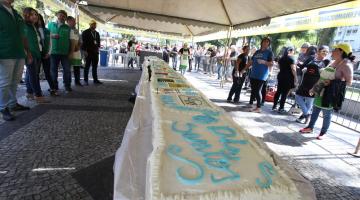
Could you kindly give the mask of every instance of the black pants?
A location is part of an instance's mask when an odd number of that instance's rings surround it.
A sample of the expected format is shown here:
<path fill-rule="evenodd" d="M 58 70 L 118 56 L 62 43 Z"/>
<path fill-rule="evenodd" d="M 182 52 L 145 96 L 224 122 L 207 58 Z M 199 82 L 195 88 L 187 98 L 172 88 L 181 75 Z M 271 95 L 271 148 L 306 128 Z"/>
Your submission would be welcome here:
<path fill-rule="evenodd" d="M 96 53 L 89 53 L 87 57 L 86 58 L 86 62 L 84 72 L 84 81 L 88 82 L 88 77 L 90 66 L 91 64 L 92 68 L 92 72 L 93 80 L 96 81 L 98 80 L 97 71 L 98 63 L 99 59 L 99 55 Z"/>
<path fill-rule="evenodd" d="M 52 80 L 50 68 L 51 64 L 50 66 L 50 58 L 46 58 L 48 59 L 42 59 L 42 64 L 44 73 L 50 89 L 53 90 L 55 89 L 53 80 Z"/>
<path fill-rule="evenodd" d="M 259 108 L 261 107 L 262 99 L 262 89 L 265 82 L 265 81 L 257 79 L 250 78 L 252 79 L 250 79 L 251 89 L 251 96 L 255 98 L 257 102 L 257 108 Z"/>
<path fill-rule="evenodd" d="M 264 81 L 264 83 L 261 90 L 261 98 L 262 96 L 261 103 L 264 104 L 265 102 L 266 95 L 267 89 L 267 85 L 268 81 Z M 255 98 L 253 94 L 251 92 L 250 100 L 250 104 L 253 104 L 253 101 L 255 101 Z M 251 87 L 251 84 L 250 85 Z"/>
<path fill-rule="evenodd" d="M 273 107 L 274 109 L 277 105 L 279 101 L 280 95 L 281 97 L 280 101 L 280 105 L 279 109 L 284 109 L 284 107 L 286 100 L 288 94 L 291 88 L 291 84 L 290 83 L 278 81 L 277 91 L 276 92 L 274 98 L 274 103 Z"/>
<path fill-rule="evenodd" d="M 241 91 L 243 84 L 245 80 L 245 76 L 239 77 L 234 77 L 233 75 L 233 84 L 230 90 L 227 100 L 231 101 L 234 94 L 235 94 L 234 101 L 235 102 L 239 102 Z"/>
<path fill-rule="evenodd" d="M 128 68 L 131 64 L 131 68 L 134 68 L 133 62 L 134 64 L 134 58 L 131 57 L 129 61 L 128 62 Z"/>
<path fill-rule="evenodd" d="M 81 66 L 73 66 L 73 70 L 75 81 L 75 83 L 80 83 L 80 70 Z"/>

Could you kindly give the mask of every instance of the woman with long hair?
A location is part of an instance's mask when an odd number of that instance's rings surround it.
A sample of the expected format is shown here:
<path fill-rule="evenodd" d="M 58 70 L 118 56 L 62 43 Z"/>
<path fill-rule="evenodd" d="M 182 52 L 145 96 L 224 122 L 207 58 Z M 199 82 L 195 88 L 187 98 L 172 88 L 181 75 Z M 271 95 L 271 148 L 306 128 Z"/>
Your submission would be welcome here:
<path fill-rule="evenodd" d="M 255 98 L 257 102 L 256 107 L 251 109 L 250 111 L 253 112 L 257 112 L 257 113 L 261 112 L 262 94 L 261 95 L 262 88 L 269 75 L 271 67 L 273 66 L 273 53 L 270 49 L 270 42 L 271 44 L 270 38 L 266 37 L 262 39 L 261 44 L 261 48 L 255 52 L 251 59 L 247 65 L 240 73 L 243 74 L 246 70 L 248 68 L 252 65 L 250 76 L 251 92 L 251 96 L 255 97 Z"/>
<path fill-rule="evenodd" d="M 311 116 L 310 121 L 308 126 L 300 130 L 301 133 L 311 133 L 318 118 L 320 112 L 324 113 L 323 114 L 323 122 L 322 127 L 320 133 L 316 138 L 320 141 L 327 132 L 331 122 L 331 117 L 333 110 L 339 110 L 345 97 L 346 86 L 352 85 L 353 75 L 353 65 L 352 63 L 355 58 L 352 54 L 352 49 L 350 45 L 346 43 L 339 43 L 333 47 L 332 56 L 334 61 L 320 73 L 320 79 L 310 91 L 311 95 L 312 94 L 316 93 L 313 109 Z M 326 86 L 322 88 L 321 93 L 315 92 L 316 84 L 321 84 Z M 335 77 L 333 79 L 328 77 Z"/>
<path fill-rule="evenodd" d="M 25 23 L 24 30 L 24 34 L 27 39 L 28 43 L 33 59 L 31 63 L 27 62 L 26 67 L 26 73 L 25 80 L 27 91 L 26 97 L 30 100 L 34 99 L 39 103 L 47 103 L 49 100 L 45 99 L 41 90 L 39 77 L 39 73 L 41 61 L 41 55 L 42 49 L 41 38 L 40 34 L 35 26 L 38 21 L 38 15 L 36 10 L 32 8 L 28 7 L 23 9 L 23 15 Z"/>
<path fill-rule="evenodd" d="M 42 66 L 44 73 L 46 81 L 47 80 L 49 87 L 50 95 L 54 96 L 58 96 L 58 94 L 55 89 L 52 78 L 51 79 L 50 64 L 50 31 L 46 28 L 45 23 L 45 22 L 42 15 L 38 14 L 38 20 L 36 24 L 35 22 L 35 26 L 37 27 L 39 34 L 40 32 L 40 37 L 42 46 L 41 59 Z"/>
<path fill-rule="evenodd" d="M 275 94 L 274 99 L 273 110 L 277 110 L 277 105 L 279 102 L 280 95 L 281 97 L 280 102 L 279 113 L 283 113 L 285 112 L 284 107 L 287 96 L 290 90 L 290 89 L 294 88 L 297 83 L 296 69 L 295 60 L 293 56 L 294 54 L 294 48 L 292 47 L 287 47 L 284 51 L 283 55 L 282 56 L 278 62 L 279 64 L 280 71 L 277 76 L 278 82 L 277 90 Z"/>
<path fill-rule="evenodd" d="M 303 70 L 303 74 L 302 81 L 296 92 L 295 98 L 296 102 L 299 106 L 302 111 L 302 114 L 295 122 L 307 124 L 309 122 L 312 108 L 313 106 L 314 96 L 310 95 L 310 91 L 315 84 L 320 78 L 320 70 L 326 67 L 331 61 L 326 58 L 329 52 L 329 46 L 323 45 L 318 48 L 317 52 L 316 57 L 305 65 Z M 310 46 L 309 49 L 310 49 L 314 46 Z"/>
<path fill-rule="evenodd" d="M 232 72 L 233 82 L 233 84 L 229 93 L 227 100 L 229 102 L 233 101 L 232 100 L 233 98 L 234 101 L 234 103 L 238 103 L 240 98 L 241 90 L 246 77 L 245 75 L 240 76 L 240 71 L 242 71 L 246 66 L 246 65 L 248 62 L 249 46 L 247 45 L 242 47 L 242 52 L 237 58 L 237 60 L 234 68 Z M 233 96 L 235 93 L 234 100 L 233 97 Z"/>

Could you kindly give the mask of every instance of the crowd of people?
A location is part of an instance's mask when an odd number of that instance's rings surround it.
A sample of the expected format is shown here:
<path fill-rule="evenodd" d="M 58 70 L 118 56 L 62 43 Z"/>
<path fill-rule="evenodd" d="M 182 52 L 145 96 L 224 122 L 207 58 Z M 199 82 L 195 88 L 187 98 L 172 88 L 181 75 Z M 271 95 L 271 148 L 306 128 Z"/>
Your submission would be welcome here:
<path fill-rule="evenodd" d="M 282 48 L 280 55 L 275 57 L 271 49 L 271 41 L 269 37 L 266 37 L 261 40 L 259 49 L 253 48 L 251 50 L 249 45 L 245 45 L 239 50 L 233 46 L 227 51 L 223 48 L 217 48 L 211 47 L 206 49 L 198 45 L 195 49 L 185 43 L 179 51 L 176 46 L 169 49 L 164 47 L 163 59 L 167 62 L 172 61 L 172 66 L 174 70 L 179 70 L 183 74 L 194 69 L 197 73 L 201 66 L 203 73 L 212 76 L 217 74 L 218 79 L 225 78 L 225 80 L 230 73 L 233 83 L 227 98 L 227 102 L 236 104 L 239 103 L 241 91 L 247 79 L 250 82 L 251 94 L 249 102 L 250 106 L 250 112 L 260 113 L 267 93 L 267 84 L 272 73 L 273 69 L 278 72 L 276 76 L 276 91 L 272 100 L 273 102 L 272 110 L 281 113 L 286 113 L 285 109 L 285 104 L 288 96 L 291 92 L 295 93 L 295 106 L 299 107 L 303 113 L 295 121 L 299 123 L 306 124 L 306 127 L 300 130 L 301 133 L 311 133 L 318 118 L 321 111 L 323 114 L 323 125 L 317 139 L 321 139 L 326 133 L 331 122 L 331 117 L 333 110 L 339 110 L 344 100 L 346 87 L 352 84 L 353 76 L 353 62 L 355 58 L 352 54 L 352 50 L 350 45 L 346 43 L 341 43 L 333 46 L 331 53 L 329 46 L 323 45 L 318 46 L 305 43 L 301 46 L 299 55 L 296 58 L 296 47 L 292 46 L 287 46 Z M 253 107 L 254 100 L 256 103 Z"/>
<path fill-rule="evenodd" d="M 291 91 L 295 91 L 295 103 L 303 112 L 296 121 L 307 125 L 299 132 L 304 133 L 311 133 L 321 111 L 324 117 L 321 131 L 316 139 L 321 139 L 326 133 L 330 125 L 333 110 L 339 110 L 345 97 L 346 86 L 352 84 L 354 56 L 350 45 L 346 43 L 341 43 L 334 46 L 330 54 L 330 48 L 325 45 L 316 46 L 305 42 L 301 47 L 300 54 L 295 59 L 296 49 L 293 45 L 282 48 L 280 56 L 275 57 L 271 48 L 271 41 L 268 36 L 261 40 L 259 48 L 252 48 L 248 45 L 238 48 L 232 46 L 228 48 L 212 46 L 208 48 L 198 46 L 194 48 L 186 43 L 179 49 L 176 45 L 171 47 L 165 46 L 162 50 L 164 62 L 172 63 L 173 70 L 179 70 L 181 74 L 193 71 L 200 71 L 211 76 L 217 75 L 217 79 L 232 79 L 232 85 L 227 98 L 228 103 L 239 103 L 242 88 L 249 84 L 251 88 L 251 94 L 249 102 L 251 106 L 250 112 L 260 113 L 267 91 L 267 83 L 274 67 L 278 70 L 276 92 L 274 96 L 272 109 L 280 113 L 286 113 L 284 108 L 287 97 Z M 49 86 L 49 94 L 54 97 L 59 96 L 58 70 L 62 66 L 64 88 L 66 92 L 72 92 L 72 68 L 74 73 L 74 86 L 89 85 L 89 70 L 92 66 L 93 84 L 102 84 L 97 75 L 97 68 L 99 59 L 100 35 L 96 30 L 96 21 L 89 22 L 89 28 L 81 33 L 75 28 L 76 22 L 75 17 L 69 16 L 63 9 L 57 12 L 55 21 L 46 24 L 42 16 L 34 9 L 29 7 L 24 9 L 22 15 L 12 8 L 13 0 L 3 0 L 0 6 L 0 110 L 4 120 L 10 121 L 16 119 L 12 112 L 29 110 L 29 108 L 18 103 L 16 96 L 17 86 L 21 79 L 24 65 L 26 69 L 25 81 L 26 85 L 26 98 L 41 103 L 48 103 L 49 99 L 44 94 L 41 88 L 39 77 L 41 67 Z M 114 51 L 125 54 L 129 59 L 127 65 L 132 68 L 142 46 L 133 38 L 129 41 L 123 41 L 114 45 Z M 85 61 L 83 84 L 80 77 L 83 60 Z M 156 51 L 160 51 L 160 47 L 156 47 Z M 257 105 L 252 106 L 255 100 Z"/>
<path fill-rule="evenodd" d="M 24 8 L 21 16 L 12 6 L 13 0 L 3 0 L 0 4 L 0 93 L 0 111 L 5 121 L 10 121 L 15 119 L 13 112 L 27 110 L 31 109 L 23 105 L 19 104 L 16 95 L 17 87 L 22 78 L 24 64 L 26 67 L 25 79 L 26 89 L 26 98 L 30 101 L 35 101 L 38 103 L 49 103 L 50 99 L 45 96 L 40 84 L 39 73 L 42 68 L 49 87 L 49 94 L 54 97 L 59 96 L 58 69 L 62 66 L 63 81 L 64 87 L 66 92 L 72 92 L 72 77 L 71 72 L 73 67 L 75 86 L 89 85 L 89 80 L 88 76 L 90 65 L 92 69 L 93 84 L 102 84 L 97 75 L 97 71 L 100 43 L 100 36 L 96 29 L 96 22 L 92 20 L 89 24 L 91 26 L 81 34 L 75 29 L 76 21 L 74 17 L 67 15 L 66 11 L 60 9 L 56 14 L 56 20 L 46 25 L 43 18 L 36 9 L 30 7 Z M 85 60 L 83 84 L 81 83 L 80 76 L 80 69 L 83 68 L 82 59 Z"/>

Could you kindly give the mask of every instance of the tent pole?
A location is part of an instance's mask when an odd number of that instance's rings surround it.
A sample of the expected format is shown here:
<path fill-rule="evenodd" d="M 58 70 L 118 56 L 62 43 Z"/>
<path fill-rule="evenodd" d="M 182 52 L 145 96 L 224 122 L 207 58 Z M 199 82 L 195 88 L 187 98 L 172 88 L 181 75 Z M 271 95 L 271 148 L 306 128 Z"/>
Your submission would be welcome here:
<path fill-rule="evenodd" d="M 226 81 L 226 77 L 225 74 L 227 66 L 226 57 L 227 57 L 227 53 L 229 48 L 231 36 L 233 27 L 231 26 L 230 25 L 227 33 L 227 37 L 225 50 L 224 55 L 222 61 L 223 59 L 223 66 L 220 83 L 220 87 L 223 88 Z"/>
<path fill-rule="evenodd" d="M 77 23 L 77 30 L 80 34 L 80 19 L 79 21 L 80 17 L 79 2 L 80 1 L 76 1 L 75 6 L 75 16 L 76 14 L 75 18 Z"/>

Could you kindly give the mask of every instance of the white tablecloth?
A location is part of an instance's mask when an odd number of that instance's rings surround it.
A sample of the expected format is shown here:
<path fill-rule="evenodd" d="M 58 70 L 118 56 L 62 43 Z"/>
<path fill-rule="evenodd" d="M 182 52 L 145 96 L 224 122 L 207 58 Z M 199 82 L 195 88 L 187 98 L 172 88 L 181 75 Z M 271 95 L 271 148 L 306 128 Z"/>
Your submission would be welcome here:
<path fill-rule="evenodd" d="M 127 125 L 121 146 L 116 152 L 114 168 L 114 200 L 142 200 L 146 199 L 146 188 L 147 180 L 146 176 L 147 166 L 147 161 L 152 151 L 152 115 L 150 93 L 150 84 L 147 80 L 147 69 L 145 66 L 144 68 L 142 76 L 136 90 L 138 94 L 136 100 L 132 115 Z M 315 193 L 313 188 L 309 181 L 306 180 L 273 153 L 272 153 L 276 162 L 290 177 L 294 181 L 304 200 L 316 200 Z M 271 152 L 265 144 L 255 139 L 259 144 L 261 146 L 268 151 Z"/>

